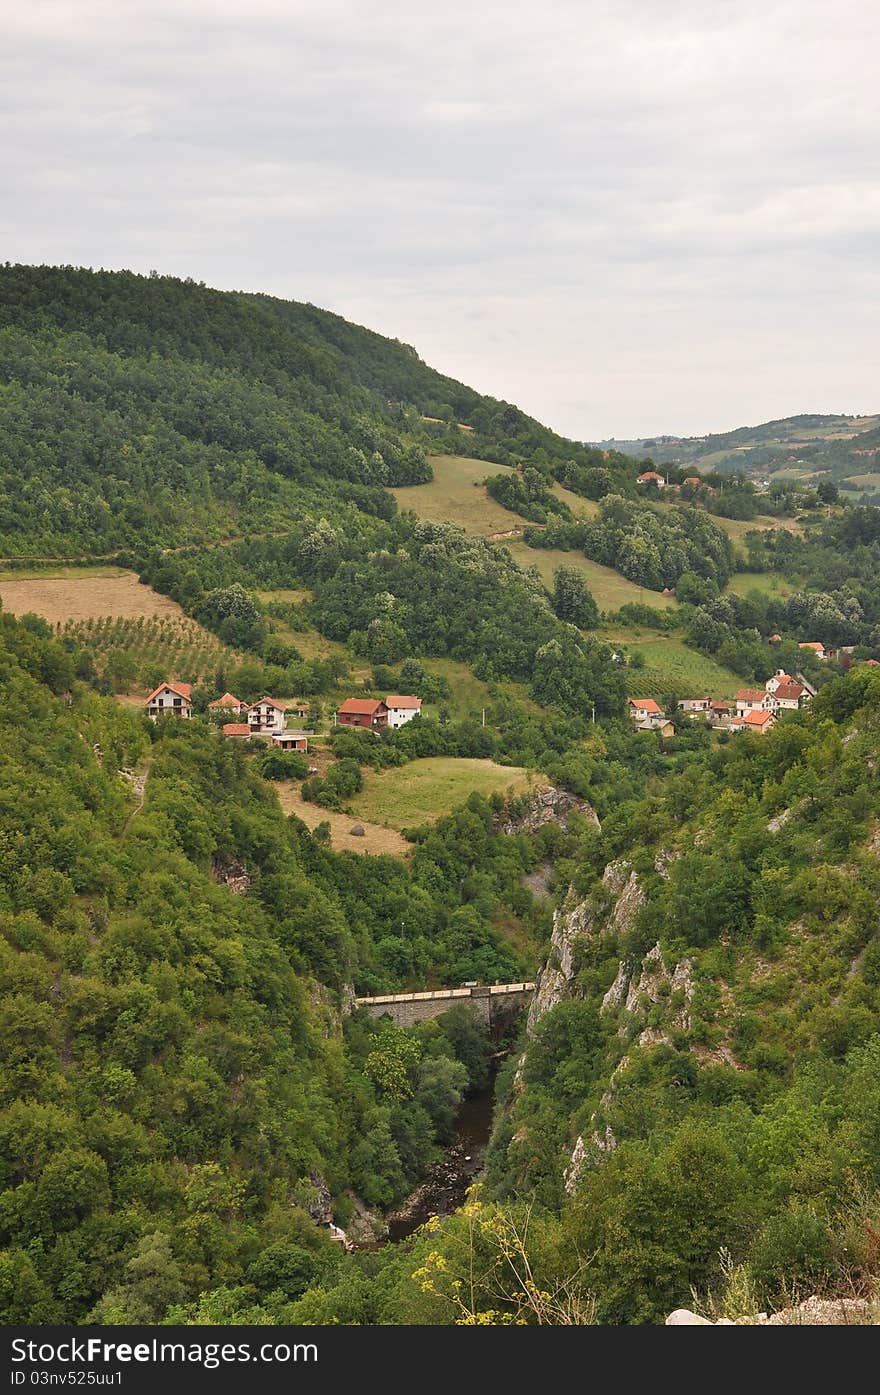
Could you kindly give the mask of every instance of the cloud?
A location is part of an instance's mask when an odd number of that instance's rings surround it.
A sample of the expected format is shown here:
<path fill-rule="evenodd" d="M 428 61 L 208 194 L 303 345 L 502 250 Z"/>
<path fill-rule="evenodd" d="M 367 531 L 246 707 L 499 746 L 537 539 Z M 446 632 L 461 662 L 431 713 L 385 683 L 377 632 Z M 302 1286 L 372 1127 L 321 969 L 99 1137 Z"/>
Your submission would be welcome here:
<path fill-rule="evenodd" d="M 319 303 L 416 345 L 436 367 L 521 405 L 576 438 L 717 429 L 800 410 L 877 410 L 878 355 L 870 294 L 876 294 L 880 219 L 876 82 L 880 17 L 872 0 L 841 0 L 832 11 L 816 0 L 666 0 L 557 0 L 428 6 L 361 0 L 32 0 L 9 17 L 0 64 L 0 101 L 6 134 L 0 154 L 0 233 L 8 258 L 163 270 L 226 287 L 252 288 Z"/>

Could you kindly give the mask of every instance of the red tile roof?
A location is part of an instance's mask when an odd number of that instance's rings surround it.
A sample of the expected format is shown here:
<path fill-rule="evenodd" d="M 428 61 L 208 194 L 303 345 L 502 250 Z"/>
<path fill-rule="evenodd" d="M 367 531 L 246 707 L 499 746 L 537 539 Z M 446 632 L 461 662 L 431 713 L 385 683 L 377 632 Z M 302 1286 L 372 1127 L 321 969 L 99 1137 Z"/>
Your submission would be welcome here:
<path fill-rule="evenodd" d="M 221 697 L 208 704 L 209 709 L 222 709 L 242 705 L 237 698 L 227 691 Z"/>
<path fill-rule="evenodd" d="M 630 707 L 638 711 L 659 715 L 662 715 L 662 710 L 654 699 L 649 698 L 647 699 L 630 699 Z"/>
<path fill-rule="evenodd" d="M 223 725 L 222 730 L 224 735 L 232 737 L 246 736 L 250 736 L 250 728 L 247 724 L 235 723 L 228 723 Z"/>
<path fill-rule="evenodd" d="M 373 716 L 379 708 L 385 706 L 381 699 L 365 699 L 347 698 L 338 709 L 338 713 Z"/>
<path fill-rule="evenodd" d="M 808 649 L 817 652 L 824 652 L 824 644 L 820 642 L 799 642 L 798 647 L 802 649 Z"/>
<path fill-rule="evenodd" d="M 762 727 L 774 720 L 771 712 L 764 710 L 760 711 L 752 711 L 746 714 L 741 718 L 734 719 L 737 725 L 755 727 Z"/>
<path fill-rule="evenodd" d="M 248 710 L 253 710 L 258 707 L 264 705 L 268 705 L 281 711 L 285 711 L 285 705 L 270 697 L 264 696 L 257 702 L 250 705 Z"/>
<path fill-rule="evenodd" d="M 192 689 L 192 685 L 187 683 L 166 681 L 160 684 L 146 699 L 146 703 L 150 703 L 156 696 L 166 688 L 180 696 L 186 700 L 191 702 Z"/>
<path fill-rule="evenodd" d="M 803 686 L 793 681 L 785 683 L 780 683 L 775 692 L 774 697 L 780 700 L 789 700 L 798 699 L 803 696 L 806 690 Z"/>
<path fill-rule="evenodd" d="M 390 695 L 385 698 L 385 703 L 388 708 L 421 709 L 422 701 L 420 698 L 412 696 Z"/>
<path fill-rule="evenodd" d="M 736 692 L 734 700 L 738 703 L 754 702 L 756 703 L 765 701 L 768 693 L 764 690 L 754 690 L 744 689 Z"/>
<path fill-rule="evenodd" d="M 637 482 L 656 481 L 663 481 L 663 476 L 655 471 L 645 471 L 637 478 Z"/>

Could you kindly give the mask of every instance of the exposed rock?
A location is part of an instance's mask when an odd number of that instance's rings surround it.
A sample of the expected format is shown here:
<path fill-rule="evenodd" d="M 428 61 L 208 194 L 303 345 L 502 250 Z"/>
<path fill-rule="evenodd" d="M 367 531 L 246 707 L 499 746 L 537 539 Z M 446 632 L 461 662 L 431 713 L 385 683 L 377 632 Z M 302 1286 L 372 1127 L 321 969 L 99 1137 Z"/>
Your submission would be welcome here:
<path fill-rule="evenodd" d="M 611 916 L 611 923 L 619 935 L 626 933 L 630 928 L 637 912 L 646 902 L 646 896 L 635 871 L 630 871 L 626 881 L 619 894 Z"/>
<path fill-rule="evenodd" d="M 654 864 L 655 871 L 665 880 L 669 880 L 669 868 L 673 862 L 677 860 L 682 854 L 675 850 L 665 849 L 661 849 L 655 857 Z"/>
<path fill-rule="evenodd" d="M 781 830 L 789 821 L 794 811 L 790 808 L 785 808 L 780 813 L 769 820 L 766 826 L 768 832 L 775 833 Z"/>
<path fill-rule="evenodd" d="M 356 994 L 353 984 L 346 982 L 340 986 L 340 994 L 341 1002 L 340 1011 L 342 1016 L 350 1015 L 356 1001 Z"/>
<path fill-rule="evenodd" d="M 569 1164 L 563 1173 L 564 1191 L 571 1196 L 575 1191 L 585 1164 L 586 1152 L 583 1136 L 579 1135 L 576 1140 Z"/>
<path fill-rule="evenodd" d="M 863 1325 L 872 1324 L 877 1320 L 872 1306 L 867 1300 L 855 1298 L 823 1299 L 813 1295 L 801 1303 L 768 1316 L 766 1312 L 730 1319 L 722 1318 L 714 1322 L 687 1309 L 677 1309 L 666 1318 L 666 1325 L 770 1325 L 788 1326 L 811 1325 Z"/>
<path fill-rule="evenodd" d="M 530 792 L 511 804 L 499 817 L 500 831 L 510 835 L 522 833 L 533 833 L 546 824 L 556 822 L 565 831 L 568 827 L 568 815 L 576 813 L 598 828 L 600 824 L 596 813 L 588 802 L 554 786 L 549 786 Z"/>
<path fill-rule="evenodd" d="M 389 1227 L 381 1217 L 367 1208 L 359 1197 L 350 1192 L 347 1194 L 352 1203 L 353 1209 L 352 1214 L 347 1224 L 346 1236 L 351 1247 L 372 1247 L 387 1237 Z"/>
<path fill-rule="evenodd" d="M 538 975 L 536 990 L 528 1014 L 527 1029 L 530 1036 L 542 1016 L 569 995 L 574 975 L 574 951 L 577 940 L 588 937 L 595 931 L 598 913 L 594 901 L 588 900 L 571 903 L 567 897 L 564 906 L 554 911 L 549 959 Z"/>
<path fill-rule="evenodd" d="M 693 964 L 687 957 L 677 963 L 671 974 L 665 967 L 659 943 L 655 944 L 643 959 L 641 970 L 637 978 L 633 975 L 630 980 L 625 1002 L 626 1011 L 632 1016 L 640 1011 L 643 998 L 655 1005 L 679 991 L 684 1000 L 672 1013 L 670 1020 L 673 1029 L 689 1032 L 691 1025 L 689 1006 L 694 990 L 692 974 Z M 620 1029 L 625 1032 L 626 1023 Z"/>
<path fill-rule="evenodd" d="M 362 824 L 354 824 L 349 831 L 351 836 L 360 837 L 365 837 L 365 830 Z"/>
<path fill-rule="evenodd" d="M 253 878 L 243 863 L 236 861 L 225 863 L 216 858 L 213 864 L 212 871 L 214 879 L 217 883 L 226 887 L 232 894 L 239 895 L 247 894 L 253 884 Z"/>
<path fill-rule="evenodd" d="M 318 1224 L 329 1225 L 332 1220 L 332 1200 L 330 1190 L 322 1174 L 313 1171 L 309 1176 L 309 1181 L 314 1189 L 314 1197 L 308 1204 L 308 1211 L 313 1220 Z"/>
<path fill-rule="evenodd" d="M 632 973 L 632 968 L 630 962 L 621 959 L 616 977 L 603 997 L 600 1012 L 602 1014 L 614 1013 L 622 1006 L 626 998 Z"/>
<path fill-rule="evenodd" d="M 553 870 L 552 862 L 542 862 L 534 871 L 525 875 L 522 880 L 524 885 L 534 896 L 543 898 L 549 894 L 549 885 Z"/>

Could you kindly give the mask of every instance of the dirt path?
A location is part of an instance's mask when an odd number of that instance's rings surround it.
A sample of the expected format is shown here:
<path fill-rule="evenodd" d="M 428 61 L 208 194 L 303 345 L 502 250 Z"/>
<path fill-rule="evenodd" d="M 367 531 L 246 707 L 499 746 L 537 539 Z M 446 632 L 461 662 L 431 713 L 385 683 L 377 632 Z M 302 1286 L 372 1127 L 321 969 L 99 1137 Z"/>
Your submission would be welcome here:
<path fill-rule="evenodd" d="M 153 758 L 148 757 L 141 768 L 135 772 L 130 772 L 131 789 L 136 798 L 136 803 L 127 818 L 119 838 L 119 847 L 124 846 L 131 825 L 134 819 L 142 811 L 145 801 L 147 783 Z M 122 771 L 124 779 L 130 777 Z"/>

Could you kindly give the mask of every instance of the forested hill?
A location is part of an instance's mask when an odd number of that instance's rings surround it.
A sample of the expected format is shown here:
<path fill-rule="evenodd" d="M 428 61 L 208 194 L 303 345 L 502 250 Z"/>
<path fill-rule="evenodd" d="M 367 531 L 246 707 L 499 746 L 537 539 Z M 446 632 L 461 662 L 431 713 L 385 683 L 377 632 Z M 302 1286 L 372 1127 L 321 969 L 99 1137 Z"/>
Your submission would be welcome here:
<path fill-rule="evenodd" d="M 379 489 L 430 480 L 429 452 L 452 451 L 508 463 L 530 460 L 575 473 L 603 467 L 631 476 L 630 462 L 563 439 L 508 403 L 485 397 L 429 368 L 413 349 L 311 306 L 255 295 L 214 291 L 197 282 L 129 273 L 6 265 L 0 269 L 0 549 L 5 556 L 78 556 L 149 544 L 164 546 L 282 528 L 320 503 L 347 499 L 374 513 L 391 502 Z"/>

